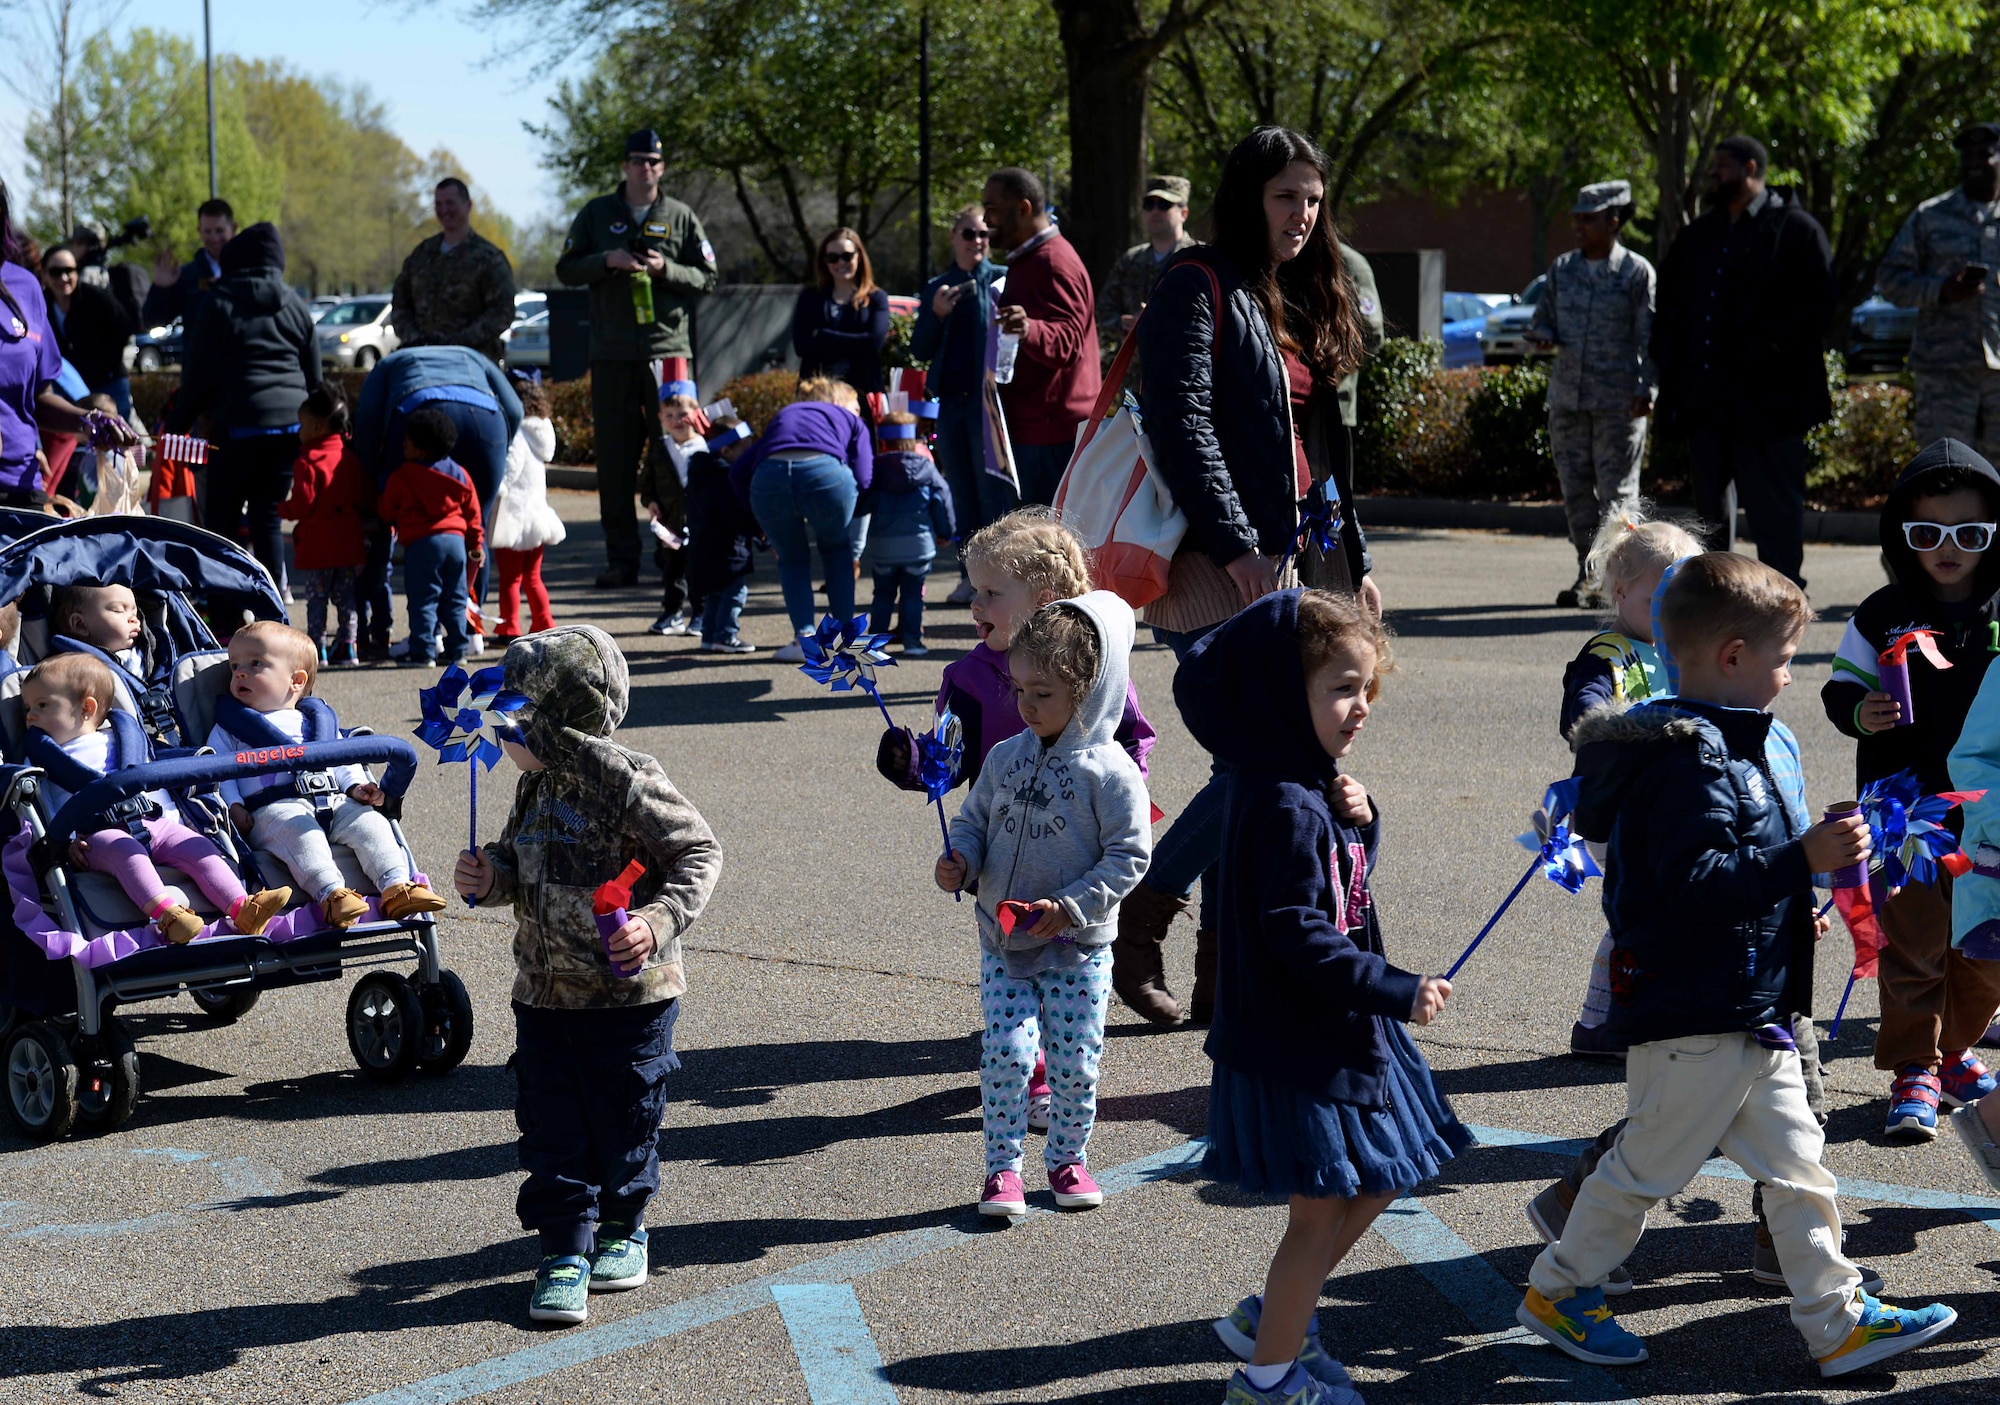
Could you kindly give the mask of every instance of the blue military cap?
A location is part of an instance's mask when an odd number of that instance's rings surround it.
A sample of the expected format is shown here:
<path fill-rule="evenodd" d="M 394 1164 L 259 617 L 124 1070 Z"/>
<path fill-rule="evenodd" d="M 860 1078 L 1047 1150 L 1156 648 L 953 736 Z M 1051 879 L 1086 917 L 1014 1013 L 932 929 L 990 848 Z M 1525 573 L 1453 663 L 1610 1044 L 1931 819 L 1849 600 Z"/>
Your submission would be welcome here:
<path fill-rule="evenodd" d="M 651 127 L 635 131 L 626 138 L 625 155 L 663 155 L 663 148 L 661 140 L 657 132 Z"/>

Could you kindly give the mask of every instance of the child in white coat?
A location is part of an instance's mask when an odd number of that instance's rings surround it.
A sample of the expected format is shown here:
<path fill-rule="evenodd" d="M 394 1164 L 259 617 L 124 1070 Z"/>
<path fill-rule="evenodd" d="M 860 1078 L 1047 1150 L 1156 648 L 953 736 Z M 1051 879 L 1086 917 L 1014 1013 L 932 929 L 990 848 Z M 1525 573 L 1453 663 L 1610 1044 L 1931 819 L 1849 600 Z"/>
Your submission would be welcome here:
<path fill-rule="evenodd" d="M 540 570 L 544 549 L 565 540 L 565 526 L 547 501 L 545 466 L 554 454 L 555 442 L 546 390 L 540 384 L 522 383 L 518 387 L 525 418 L 508 449 L 504 475 L 494 504 L 488 536 L 500 570 L 500 621 L 496 637 L 503 640 L 520 637 L 520 608 L 523 591 L 527 594 L 533 633 L 551 629 L 554 622 Z"/>

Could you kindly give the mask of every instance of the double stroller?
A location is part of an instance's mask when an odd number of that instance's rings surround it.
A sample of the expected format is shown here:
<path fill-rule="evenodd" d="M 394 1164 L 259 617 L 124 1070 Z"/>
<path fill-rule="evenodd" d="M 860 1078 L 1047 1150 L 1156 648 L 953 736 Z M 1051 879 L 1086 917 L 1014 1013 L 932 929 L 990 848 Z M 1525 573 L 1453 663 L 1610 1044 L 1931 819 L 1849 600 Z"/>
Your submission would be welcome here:
<path fill-rule="evenodd" d="M 51 1141 L 79 1126 L 112 1129 L 131 1117 L 141 1089 L 135 1042 L 115 1012 L 121 1006 L 187 993 L 208 1021 L 229 1024 L 249 1011 L 267 989 L 336 980 L 349 968 L 368 967 L 345 1005 L 348 1045 L 363 1075 L 383 1081 L 455 1068 L 471 1046 L 473 1013 L 463 982 L 440 964 L 436 925 L 430 914 L 387 920 L 372 901 L 367 915 L 346 929 L 327 929 L 316 904 L 299 899 L 255 937 L 239 935 L 183 876 L 161 863 L 162 878 L 185 891 L 204 931 L 188 945 L 165 945 L 114 879 L 70 862 L 71 839 L 109 823 L 135 826 L 153 809 L 146 792 L 167 791 L 187 824 L 214 842 L 253 891 L 290 882 L 285 864 L 232 832 L 216 786 L 231 778 L 290 771 L 300 795 L 324 794 L 334 766 L 379 764 L 396 841 L 409 849 L 396 816 L 418 762 L 410 742 L 353 728 L 336 740 L 218 755 L 202 747 L 231 678 L 228 661 L 207 621 L 287 618 L 270 578 L 253 557 L 219 536 L 167 519 L 129 515 L 49 524 L 50 519 L 0 513 L 0 602 L 21 607 L 17 667 L 0 682 L 0 1043 L 9 1111 L 26 1134 Z M 26 669 L 48 653 L 53 592 L 70 583 L 128 584 L 139 601 L 151 664 L 146 677 L 114 668 L 114 710 L 132 713 L 152 741 L 153 760 L 113 770 L 52 811 L 40 769 L 23 761 L 26 727 L 20 692 Z M 373 893 L 344 848 L 333 849 L 349 888 Z M 384 968 L 414 958 L 414 976 Z"/>

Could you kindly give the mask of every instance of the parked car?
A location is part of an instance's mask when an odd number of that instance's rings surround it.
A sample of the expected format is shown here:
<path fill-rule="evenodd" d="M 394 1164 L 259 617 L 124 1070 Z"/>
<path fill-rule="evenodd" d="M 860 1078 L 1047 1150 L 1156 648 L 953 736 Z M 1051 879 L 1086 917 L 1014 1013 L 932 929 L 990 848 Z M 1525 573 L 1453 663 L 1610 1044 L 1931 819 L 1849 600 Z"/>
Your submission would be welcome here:
<path fill-rule="evenodd" d="M 329 310 L 319 319 L 316 332 L 322 361 L 331 367 L 367 370 L 399 346 L 399 338 L 387 322 L 391 304 L 388 293 L 347 299 Z"/>
<path fill-rule="evenodd" d="M 1911 349 L 1918 309 L 1898 307 L 1876 294 L 1857 306 L 1851 315 L 1851 342 L 1846 356 L 1848 371 L 1860 373 L 1901 371 L 1904 367 Z"/>
<path fill-rule="evenodd" d="M 549 318 L 545 307 L 522 321 L 518 321 L 503 335 L 505 360 L 508 368 L 547 368 L 549 364 Z"/>
<path fill-rule="evenodd" d="M 1507 304 L 1511 296 L 1504 294 L 1447 293 L 1443 296 L 1443 318 L 1442 335 L 1444 350 L 1442 365 L 1446 370 L 1481 365 L 1484 352 L 1483 339 L 1487 315 L 1495 308 Z"/>
<path fill-rule="evenodd" d="M 514 298 L 514 325 L 519 325 L 528 320 L 537 313 L 546 311 L 548 298 L 545 292 L 533 290 L 517 291 Z"/>
<path fill-rule="evenodd" d="M 159 371 L 167 366 L 180 364 L 184 342 L 181 318 L 175 318 L 166 325 L 153 327 L 135 336 L 130 369 L 142 373 Z"/>
<path fill-rule="evenodd" d="M 333 295 L 323 295 L 310 298 L 308 307 L 313 320 L 316 324 L 328 311 L 346 301 L 344 297 Z"/>
<path fill-rule="evenodd" d="M 1545 287 L 1546 275 L 1539 275 L 1507 304 L 1492 311 L 1486 316 L 1483 360 L 1486 365 L 1512 364 L 1553 355 L 1553 349 L 1534 348 L 1527 340 L 1526 331 L 1532 319 L 1534 307 Z"/>

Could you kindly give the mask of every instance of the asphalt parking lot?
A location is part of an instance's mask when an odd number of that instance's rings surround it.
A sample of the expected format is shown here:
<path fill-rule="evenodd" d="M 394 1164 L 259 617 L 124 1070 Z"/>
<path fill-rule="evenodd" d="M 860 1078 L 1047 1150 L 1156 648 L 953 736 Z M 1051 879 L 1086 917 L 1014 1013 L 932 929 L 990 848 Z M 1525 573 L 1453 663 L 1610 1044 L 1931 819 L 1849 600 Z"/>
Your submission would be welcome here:
<path fill-rule="evenodd" d="M 976 943 L 970 916 L 931 885 L 936 817 L 873 775 L 877 712 L 760 656 L 703 657 L 692 640 L 647 637 L 653 596 L 593 591 L 595 528 L 588 499 L 558 494 L 577 529 L 548 570 L 559 619 L 600 623 L 627 649 L 635 688 L 624 741 L 655 754 L 720 835 L 726 864 L 714 901 L 687 941 L 690 982 L 665 1125 L 648 1286 L 594 1302 L 587 1327 L 535 1330 L 524 1313 L 536 1246 L 514 1221 L 509 922 L 494 912 L 444 914 L 444 956 L 470 987 L 478 1022 L 471 1055 L 457 1071 L 382 1088 L 357 1075 L 342 1032 L 346 982 L 273 993 L 233 1026 L 209 1027 L 187 999 L 125 1011 L 142 1052 L 143 1103 L 122 1130 L 43 1146 L 0 1133 L 0 1372 L 8 1399 L 410 1404 L 448 1401 L 927 1402 L 1020 1400 L 1214 1405 L 1232 1364 L 1207 1323 L 1260 1283 L 1284 1213 L 1210 1185 L 1195 1170 L 1209 1078 L 1199 1030 L 1157 1034 L 1121 1008 L 1114 1012 L 1090 1161 L 1112 1196 L 1099 1211 L 1054 1213 L 1033 1149 L 1026 1179 L 1039 1210 L 1011 1228 L 979 1220 Z M 1885 1079 L 1872 1069 L 1873 984 L 1858 988 L 1830 1062 L 1830 1164 L 1845 1180 L 1851 1254 L 1885 1272 L 1889 1298 L 1948 1301 L 1961 1315 L 1952 1334 L 1881 1373 L 1822 1384 L 1775 1296 L 1750 1283 L 1749 1185 L 1720 1166 L 1654 1213 L 1619 1317 L 1650 1343 L 1652 1362 L 1620 1373 L 1584 1368 L 1524 1339 L 1511 1317 L 1537 1243 L 1520 1207 L 1624 1106 L 1618 1070 L 1568 1058 L 1566 1041 L 1598 932 L 1593 900 L 1534 882 L 1466 969 L 1445 1015 L 1417 1037 L 1481 1145 L 1387 1214 L 1325 1290 L 1324 1334 L 1372 1402 L 1995 1400 L 2000 1208 L 1954 1142 L 1893 1146 L 1879 1135 Z M 1527 863 L 1513 836 L 1568 756 L 1554 729 L 1561 671 L 1591 624 L 1547 604 L 1572 573 L 1563 542 L 1468 533 L 1382 531 L 1374 547 L 1401 662 L 1352 762 L 1387 816 L 1376 890 L 1392 960 L 1431 972 L 1447 967 Z M 1812 547 L 1806 567 L 1821 612 L 1779 711 L 1800 733 L 1814 801 L 1851 790 L 1851 755 L 1816 700 L 1845 614 L 1881 579 L 1872 550 Z M 1148 644 L 1132 671 L 1161 740 L 1152 760 L 1154 797 L 1171 817 L 1207 771 L 1170 706 L 1171 655 Z M 467 829 L 463 771 L 424 766 L 404 821 L 421 861 L 444 874 Z M 407 732 L 417 717 L 415 675 L 379 668 L 328 673 L 320 689 L 348 722 Z M 974 642 L 966 612 L 933 604 L 930 657 L 889 670 L 884 697 L 897 716 L 922 726 L 942 666 Z M 756 579 L 745 636 L 771 647 L 786 633 L 768 559 Z M 1823 1027 L 1846 979 L 1846 942 L 1836 933 L 1816 972 Z M 512 789 L 505 766 L 480 788 L 482 834 L 498 832 Z M 1173 985 L 1189 984 L 1193 926 L 1184 919 L 1167 945 Z"/>

